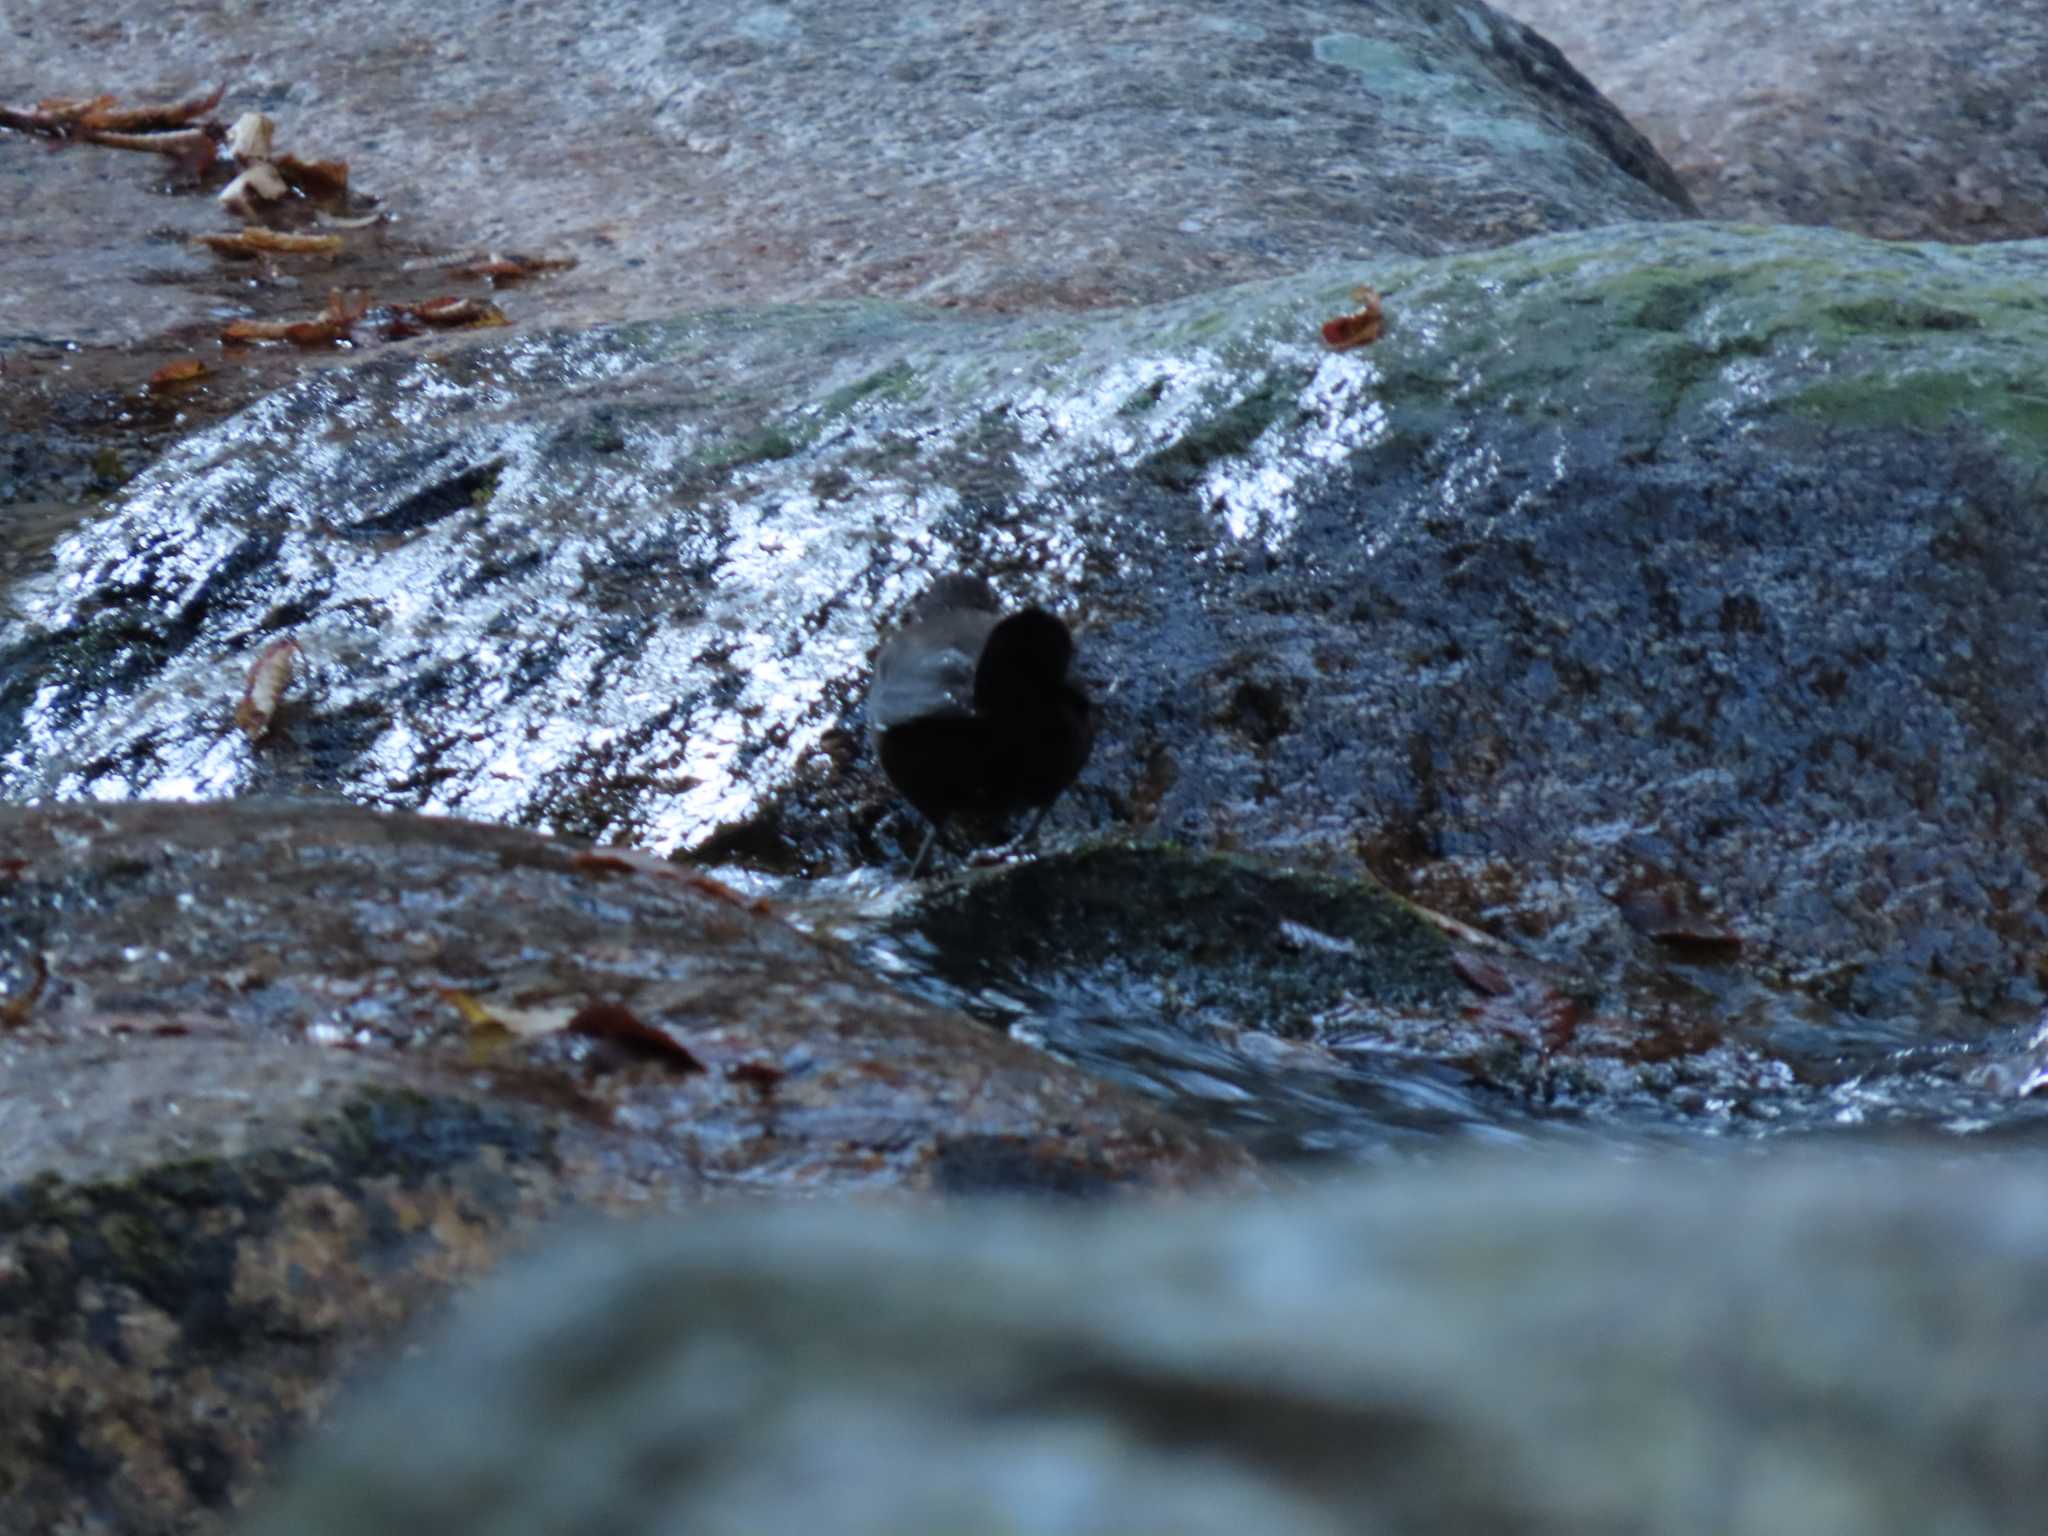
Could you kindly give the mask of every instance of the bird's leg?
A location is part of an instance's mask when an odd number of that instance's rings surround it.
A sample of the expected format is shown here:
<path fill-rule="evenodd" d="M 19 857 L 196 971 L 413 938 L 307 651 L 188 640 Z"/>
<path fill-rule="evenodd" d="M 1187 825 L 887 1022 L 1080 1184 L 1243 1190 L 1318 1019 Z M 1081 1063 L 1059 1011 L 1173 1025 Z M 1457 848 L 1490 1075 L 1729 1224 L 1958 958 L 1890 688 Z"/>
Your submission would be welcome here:
<path fill-rule="evenodd" d="M 908 878 L 914 880 L 919 878 L 940 836 L 941 822 L 935 819 L 931 823 L 926 837 L 911 867 Z"/>
<path fill-rule="evenodd" d="M 1053 802 L 1049 801 L 1039 807 L 1026 829 L 1019 837 L 1013 840 L 1012 846 L 1020 847 L 1034 845 L 1040 828 L 1052 808 Z"/>
<path fill-rule="evenodd" d="M 1040 827 L 1052 808 L 1051 801 L 1040 806 L 1025 830 L 997 849 L 991 857 L 998 861 L 1006 859 L 1026 848 L 1034 845 Z"/>

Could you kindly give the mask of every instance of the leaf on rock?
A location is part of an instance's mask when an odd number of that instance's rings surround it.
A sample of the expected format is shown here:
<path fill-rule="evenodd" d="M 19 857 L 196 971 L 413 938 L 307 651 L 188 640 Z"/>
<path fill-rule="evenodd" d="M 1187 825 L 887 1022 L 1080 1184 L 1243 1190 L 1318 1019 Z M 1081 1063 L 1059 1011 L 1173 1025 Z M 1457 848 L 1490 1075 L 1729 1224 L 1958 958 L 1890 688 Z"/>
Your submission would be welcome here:
<path fill-rule="evenodd" d="M 367 310 L 367 299 L 351 303 L 340 290 L 333 290 L 323 314 L 316 320 L 295 322 L 235 321 L 223 330 L 221 339 L 229 341 L 281 341 L 307 348 L 337 345 L 351 339 L 354 327 Z"/>
<path fill-rule="evenodd" d="M 133 133 L 180 128 L 214 110 L 225 96 L 225 84 L 207 95 L 176 103 L 147 104 L 125 109 L 115 109 L 115 96 L 103 95 L 83 104 L 74 121 L 87 130 Z M 67 108 L 78 104 L 43 102 L 38 106 Z"/>
<path fill-rule="evenodd" d="M 248 225 L 241 231 L 223 234 L 200 234 L 191 238 L 220 255 L 241 259 L 250 259 L 263 254 L 331 255 L 340 252 L 344 243 L 340 235 L 297 234 Z"/>
<path fill-rule="evenodd" d="M 273 641 L 263 649 L 249 669 L 242 699 L 236 709 L 235 720 L 252 744 L 260 742 L 270 729 L 285 690 L 289 684 L 300 648 L 295 639 L 287 636 Z"/>
<path fill-rule="evenodd" d="M 349 164 L 342 160 L 304 160 L 292 154 L 285 154 L 272 162 L 278 172 L 292 188 L 305 197 L 322 200 L 334 200 L 344 197 L 348 191 Z"/>
<path fill-rule="evenodd" d="M 454 1006 L 472 1030 L 501 1032 L 519 1039 L 534 1039 L 561 1034 L 575 1034 L 613 1042 L 662 1059 L 682 1072 L 705 1072 L 705 1065 L 681 1043 L 660 1029 L 646 1024 L 621 1004 L 607 1003 L 575 1004 L 559 1001 L 529 1008 L 482 1002 L 472 994 L 459 989 L 437 986 L 434 990 Z"/>
<path fill-rule="evenodd" d="M 193 357 L 186 357 L 167 363 L 154 372 L 148 381 L 147 388 L 151 394 L 171 393 L 209 375 L 213 371 L 204 361 Z"/>
<path fill-rule="evenodd" d="M 1361 306 L 1356 312 L 1327 320 L 1321 327 L 1322 338 L 1331 349 L 1341 351 L 1371 344 L 1380 338 L 1384 326 L 1381 297 L 1369 287 L 1361 286 L 1353 290 L 1352 299 Z"/>
<path fill-rule="evenodd" d="M 33 951 L 27 956 L 26 977 L 15 985 L 9 972 L 0 971 L 0 1027 L 13 1028 L 26 1023 L 48 980 L 47 963 L 41 951 Z"/>
<path fill-rule="evenodd" d="M 447 296 L 400 308 L 400 313 L 409 316 L 423 324 L 439 328 L 480 328 L 509 325 L 508 319 L 496 306 L 479 299 Z"/>
<path fill-rule="evenodd" d="M 614 1041 L 660 1057 L 680 1071 L 694 1073 L 707 1071 L 702 1061 L 667 1033 L 643 1022 L 629 1010 L 619 1004 L 597 1003 L 583 1008 L 568 1023 L 569 1030 L 589 1037 Z"/>
<path fill-rule="evenodd" d="M 540 274 L 571 269 L 577 264 L 574 258 L 554 258 L 522 254 L 501 255 L 492 253 L 445 264 L 445 269 L 458 275 L 486 279 L 496 286 L 525 279 Z"/>

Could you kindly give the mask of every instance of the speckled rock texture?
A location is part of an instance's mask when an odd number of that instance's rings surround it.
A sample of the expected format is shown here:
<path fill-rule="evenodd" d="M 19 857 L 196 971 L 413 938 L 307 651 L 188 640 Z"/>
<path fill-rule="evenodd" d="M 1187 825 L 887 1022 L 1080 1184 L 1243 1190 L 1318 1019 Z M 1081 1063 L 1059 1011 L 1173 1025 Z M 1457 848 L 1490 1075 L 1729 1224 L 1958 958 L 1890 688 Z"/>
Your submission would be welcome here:
<path fill-rule="evenodd" d="M 1646 133 L 1713 218 L 1828 225 L 1890 239 L 1966 241 L 2048 237 L 2048 15 L 2040 5 L 1964 0 L 1726 0 L 1704 6 L 1677 0 L 1513 0 L 1505 7 L 1553 42 Z"/>
<path fill-rule="evenodd" d="M 469 1536 L 827 1531 L 850 1536 L 1167 1531 L 1197 1536 L 1460 1532 L 1661 1536 L 1985 1536 L 2031 1528 L 2048 1490 L 2039 1447 L 2048 1430 L 2048 1189 L 2037 1167 L 1988 1160 L 1940 1169 L 1909 1156 L 1817 1163 L 1483 1161 L 1266 1202 L 1145 1212 L 757 1213 L 590 1241 L 476 1293 L 447 1337 L 359 1402 L 247 1536 L 347 1536 L 408 1529 Z"/>
<path fill-rule="evenodd" d="M 1081 669 L 1108 704 L 1091 765 L 1061 807 L 1057 835 L 1165 839 L 1364 875 L 1569 968 L 1594 1018 L 1638 981 L 1663 1001 L 1627 1026 L 1689 1040 L 1732 1034 L 1787 1061 L 1787 1082 L 1847 1089 L 1910 1068 L 1955 1077 L 2012 1045 L 2043 1006 L 2048 551 L 2041 536 L 2045 247 L 1902 248 L 1831 232 L 1671 223 L 1558 236 L 1446 259 L 1383 259 L 1116 313 L 991 318 L 872 302 L 722 313 L 376 361 L 308 381 L 178 448 L 13 591 L 20 619 L 0 627 L 0 788 L 18 798 L 321 794 L 652 847 L 793 877 L 851 876 L 903 860 L 919 832 L 867 752 L 861 702 L 878 633 L 941 568 L 982 568 L 1010 602 L 1046 601 L 1081 623 Z M 1692 891 L 1732 964 L 1679 963 L 1624 899 L 1646 879 Z M 233 725 L 233 702 L 260 647 L 289 633 L 303 653 L 293 692 L 260 746 Z M 1364 277 L 1383 289 L 1388 333 L 1370 349 L 1332 353 L 1317 332 Z M 1703 1098 L 1725 1112 L 1758 1086 L 1710 1079 Z"/>
<path fill-rule="evenodd" d="M 710 305 L 873 295 L 1019 310 L 1152 300 L 1382 249 L 1423 255 L 1634 218 L 1671 218 L 1688 210 L 1680 184 L 1635 131 L 1541 40 L 1477 1 L 1351 0 L 1326 8 L 1279 0 L 1167 5 L 1144 0 L 1028 0 L 1007 4 L 807 0 L 743 7 L 473 0 L 406 13 L 370 1 L 290 6 L 117 0 L 89 11 L 42 11 L 0 58 L 0 101 L 105 91 L 180 97 L 226 82 L 224 112 L 265 111 L 294 152 L 349 160 L 352 185 L 396 216 L 379 238 L 440 251 L 536 248 L 581 258 L 576 273 L 521 293 L 514 315 L 561 325 L 633 318 Z M 217 312 L 207 292 L 213 259 L 144 232 L 231 227 L 207 197 L 164 198 L 151 158 L 81 148 L 53 158 L 41 143 L 0 133 L 0 202 L 20 210 L 0 234 L 0 342 L 138 339 Z M 285 279 L 324 299 L 320 264 L 284 261 Z"/>
<path fill-rule="evenodd" d="M 0 1529 L 153 1536 L 215 1529 L 269 1461 L 331 1398 L 338 1382 L 465 1282 L 568 1212 L 638 1215 L 724 1196 L 932 1192 L 1099 1194 L 1245 1177 L 1245 1160 L 1041 1053 L 894 993 L 838 953 L 683 870 L 560 846 L 514 831 L 346 808 L 236 805 L 0 808 L 0 1505 Z M 631 1014 L 663 1045 L 571 1023 L 594 1004 Z M 529 1032 L 516 1037 L 470 1016 L 477 1008 Z"/>

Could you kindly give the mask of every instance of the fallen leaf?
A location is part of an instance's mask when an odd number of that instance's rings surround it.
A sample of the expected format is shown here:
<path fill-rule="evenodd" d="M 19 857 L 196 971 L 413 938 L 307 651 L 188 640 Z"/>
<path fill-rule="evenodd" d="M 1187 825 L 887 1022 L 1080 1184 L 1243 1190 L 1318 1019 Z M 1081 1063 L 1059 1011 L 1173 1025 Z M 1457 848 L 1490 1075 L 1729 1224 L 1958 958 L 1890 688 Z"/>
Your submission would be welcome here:
<path fill-rule="evenodd" d="M 430 326 L 438 328 L 479 328 L 509 325 L 508 318 L 495 306 L 481 299 L 446 296 L 403 307 L 400 312 Z"/>
<path fill-rule="evenodd" d="M 133 133 L 90 130 L 83 135 L 89 142 L 106 147 L 159 154 L 175 159 L 187 171 L 197 174 L 208 168 L 217 156 L 217 143 L 203 128 L 167 133 Z"/>
<path fill-rule="evenodd" d="M 322 316 L 312 321 L 235 321 L 223 330 L 222 339 L 230 341 L 283 341 L 303 347 L 336 345 L 351 338 L 354 326 L 368 310 L 367 298 L 352 304 L 340 290 L 333 290 Z"/>
<path fill-rule="evenodd" d="M 454 1006 L 472 1028 L 500 1030 L 517 1038 L 532 1039 L 565 1032 L 615 1042 L 663 1059 L 682 1072 L 702 1072 L 708 1069 L 693 1053 L 667 1033 L 643 1022 L 622 1004 L 594 1003 L 578 1007 L 562 1004 L 525 1008 L 483 1003 L 467 991 L 438 986 L 434 989 Z"/>
<path fill-rule="evenodd" d="M 572 269 L 576 264 L 575 258 L 552 258 L 521 254 L 505 255 L 489 254 L 444 264 L 445 269 L 459 275 L 486 279 L 495 286 L 523 280 L 537 274 Z"/>
<path fill-rule="evenodd" d="M 335 199 L 345 195 L 348 187 L 349 168 L 347 161 L 337 160 L 308 161 L 287 153 L 272 162 L 278 171 L 292 187 L 306 197 L 318 199 Z"/>
<path fill-rule="evenodd" d="M 452 987 L 435 986 L 434 990 L 445 1000 L 451 1003 L 462 1016 L 465 1022 L 474 1028 L 503 1027 L 492 1011 L 466 991 Z"/>
<path fill-rule="evenodd" d="M 27 984 L 14 994 L 0 992 L 0 1027 L 16 1027 L 25 1023 L 46 985 L 48 977 L 47 964 L 41 951 L 30 953 Z"/>
<path fill-rule="evenodd" d="M 336 254 L 343 248 L 343 238 L 338 235 L 295 234 L 249 225 L 239 232 L 195 235 L 193 239 L 219 254 L 233 257 L 250 258 L 260 254 Z"/>
<path fill-rule="evenodd" d="M 758 916 L 773 916 L 773 908 L 765 898 L 755 899 L 712 877 L 645 850 L 633 848 L 586 849 L 573 856 L 572 863 L 577 868 L 637 872 L 679 882 L 694 890 Z"/>
<path fill-rule="evenodd" d="M 225 96 L 224 84 L 208 95 L 173 104 L 150 104 L 118 110 L 114 107 L 115 96 L 101 96 L 86 104 L 74 120 L 86 129 L 128 133 L 178 128 L 212 111 Z"/>
<path fill-rule="evenodd" d="M 187 357 L 167 363 L 153 373 L 147 383 L 147 390 L 153 394 L 169 393 L 208 375 L 213 371 L 205 362 L 197 358 Z"/>
<path fill-rule="evenodd" d="M 569 1030 L 590 1037 L 615 1041 L 664 1058 L 682 1072 L 702 1072 L 706 1070 L 704 1064 L 684 1046 L 663 1031 L 643 1023 L 629 1010 L 618 1004 L 598 1003 L 582 1009 L 568 1023 Z"/>
<path fill-rule="evenodd" d="M 1380 296 L 1370 288 L 1362 286 L 1353 290 L 1352 298 L 1362 306 L 1357 312 L 1329 319 L 1321 327 L 1322 339 L 1334 350 L 1347 350 L 1376 342 L 1382 333 L 1383 319 Z"/>
<path fill-rule="evenodd" d="M 242 699 L 236 710 L 235 720 L 252 744 L 259 742 L 269 731 L 283 694 L 290 681 L 294 663 L 301 650 L 295 639 L 287 636 L 273 641 L 263 649 L 249 669 Z"/>
<path fill-rule="evenodd" d="M 77 124 L 89 115 L 111 109 L 118 98 L 110 94 L 104 94 L 91 98 L 47 98 L 36 102 L 36 111 L 53 122 Z"/>

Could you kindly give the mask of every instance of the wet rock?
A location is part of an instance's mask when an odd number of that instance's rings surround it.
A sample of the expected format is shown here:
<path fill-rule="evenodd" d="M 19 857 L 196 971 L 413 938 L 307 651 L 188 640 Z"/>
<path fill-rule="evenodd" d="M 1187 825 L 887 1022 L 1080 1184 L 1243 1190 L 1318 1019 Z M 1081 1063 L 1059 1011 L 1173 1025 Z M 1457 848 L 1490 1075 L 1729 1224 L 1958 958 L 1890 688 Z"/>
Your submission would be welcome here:
<path fill-rule="evenodd" d="M 9 1529 L 147 1532 L 213 1530 L 272 1455 L 329 1401 L 338 1381 L 450 1293 L 567 1212 L 646 1213 L 723 1195 L 922 1190 L 1086 1195 L 1244 1176 L 1245 1160 L 1038 1052 L 890 991 L 842 955 L 685 869 L 563 846 L 516 831 L 325 804 L 0 808 L 0 1011 L 0 1423 L 0 1523 Z M 620 1030 L 625 1012 L 661 1039 Z"/>
<path fill-rule="evenodd" d="M 2048 237 L 2048 108 L 2036 83 L 2048 75 L 2048 17 L 2036 8 L 1945 0 L 1747 0 L 1708 7 L 1557 0 L 1516 0 L 1506 7 L 1557 45 L 1658 146 L 1711 217 L 1833 226 L 1891 239 L 1971 241 Z"/>
<path fill-rule="evenodd" d="M 521 317 L 575 325 L 714 305 L 854 296 L 914 297 L 1029 309 L 1157 299 L 1378 248 L 1424 254 L 1687 209 L 1677 181 L 1633 129 L 1542 41 L 1478 3 L 1451 14 L 1417 0 L 1380 0 L 1332 15 L 1285 0 L 1247 0 L 1215 15 L 1108 0 L 946 5 L 807 0 L 743 11 L 660 11 L 604 0 L 546 20 L 504 0 L 469 0 L 411 19 L 374 4 L 168 9 L 157 0 L 117 0 L 18 37 L 0 76 L 0 100 L 26 103 L 56 92 L 180 93 L 197 82 L 230 84 L 222 115 L 261 109 L 293 150 L 349 161 L 352 186 L 395 216 L 395 239 L 449 252 L 540 249 L 579 257 L 573 274 L 519 290 Z M 162 235 L 228 227 L 207 196 L 165 199 L 157 158 L 83 150 L 52 159 L 39 143 L 0 138 L 0 185 L 20 214 L 0 334 L 88 343 L 139 339 L 210 314 L 210 258 Z M 281 262 L 319 305 L 321 268 Z"/>
<path fill-rule="evenodd" d="M 1472 996 L 1457 972 L 1455 943 L 1424 914 L 1373 884 L 1271 867 L 1249 858 L 1145 846 L 1092 848 L 928 886 L 915 903 L 876 924 L 858 949 L 873 965 L 934 1001 L 968 1011 L 1101 1074 L 1175 1103 L 1272 1158 L 1377 1152 L 1512 1119 L 1531 1094 L 1495 1060 L 1479 1063 L 1481 1049 L 1520 1059 L 1497 1020 L 1483 1033 L 1456 1025 Z"/>
<path fill-rule="evenodd" d="M 1055 838 L 1113 833 L 1236 850 L 1387 885 L 1569 971 L 1582 1018 L 1667 1058 L 1727 1040 L 1742 1070 L 1682 1086 L 1711 1109 L 1772 1081 L 1836 1095 L 1906 1069 L 1950 1089 L 2040 1009 L 2048 807 L 2032 789 L 2047 759 L 2038 384 L 2043 253 L 2031 245 L 1930 252 L 1820 232 L 1671 224 L 1562 236 L 1445 260 L 1381 260 L 1109 315 L 1002 319 L 869 304 L 736 312 L 376 362 L 299 385 L 170 454 L 12 593 L 21 619 L 0 625 L 0 790 L 13 797 L 313 793 L 717 855 L 812 878 L 906 859 L 918 831 L 865 753 L 860 702 L 876 631 L 945 567 L 987 570 L 1006 601 L 1056 600 L 1082 627 L 1083 685 L 1106 705 L 1094 759 L 1062 807 Z M 301 645 L 294 681 L 259 745 L 232 723 L 250 662 L 283 633 Z M 1683 954 L 1631 918 L 1645 879 L 1691 892 L 1716 925 L 1710 953 Z M 1389 333 L 1372 348 L 1333 355 L 1316 336 L 1362 276 L 1385 290 Z M 1883 1099 L 1821 1100 L 1820 1121 L 1899 1111 Z M 1983 1106 L 1943 1096 L 1911 1113 L 1977 1124 Z"/>
<path fill-rule="evenodd" d="M 582 326 L 728 305 L 885 296 L 1007 310 L 1089 307 L 1168 297 L 1380 248 L 1417 254 L 1475 247 L 1527 234 L 1686 213 L 1685 192 L 1635 131 L 1542 41 L 1477 3 L 1450 14 L 1415 0 L 1355 6 L 1336 19 L 1285 0 L 1251 0 L 1217 16 L 1104 0 L 997 6 L 796 3 L 742 12 L 662 12 L 601 0 L 549 21 L 505 0 L 460 0 L 420 19 L 373 4 L 167 7 L 159 0 L 115 0 L 13 35 L 0 68 L 0 105 L 107 90 L 131 104 L 226 85 L 219 121 L 259 109 L 293 153 L 348 162 L 353 214 L 386 222 L 342 231 L 340 253 L 236 263 L 208 254 L 192 238 L 240 227 L 213 200 L 230 167 L 202 186 L 158 157 L 0 133 L 0 205 L 11 209 L 0 310 L 0 500 L 77 503 L 113 492 L 168 444 L 300 373 L 382 348 L 381 327 L 365 325 L 354 349 L 218 345 L 229 320 L 307 321 L 336 289 L 390 303 L 489 295 L 518 326 Z M 501 289 L 449 268 L 492 251 L 574 258 L 574 268 Z M 196 360 L 207 377 L 159 395 L 147 386 L 159 366 Z"/>
<path fill-rule="evenodd" d="M 971 1530 L 1323 1533 L 1353 1530 L 1702 1533 L 1999 1532 L 2027 1527 L 2048 1493 L 2037 1448 L 2048 1427 L 2048 1390 L 2035 1364 L 2048 1340 L 2048 1223 L 2036 1168 L 1978 1158 L 1963 1166 L 1894 1154 L 1814 1162 L 1491 1160 L 1397 1173 L 1283 1199 L 1139 1211 L 753 1212 L 592 1239 L 472 1295 L 450 1333 L 356 1404 L 249 1536 L 421 1529 L 509 1536 L 553 1530 L 932 1532 Z"/>

